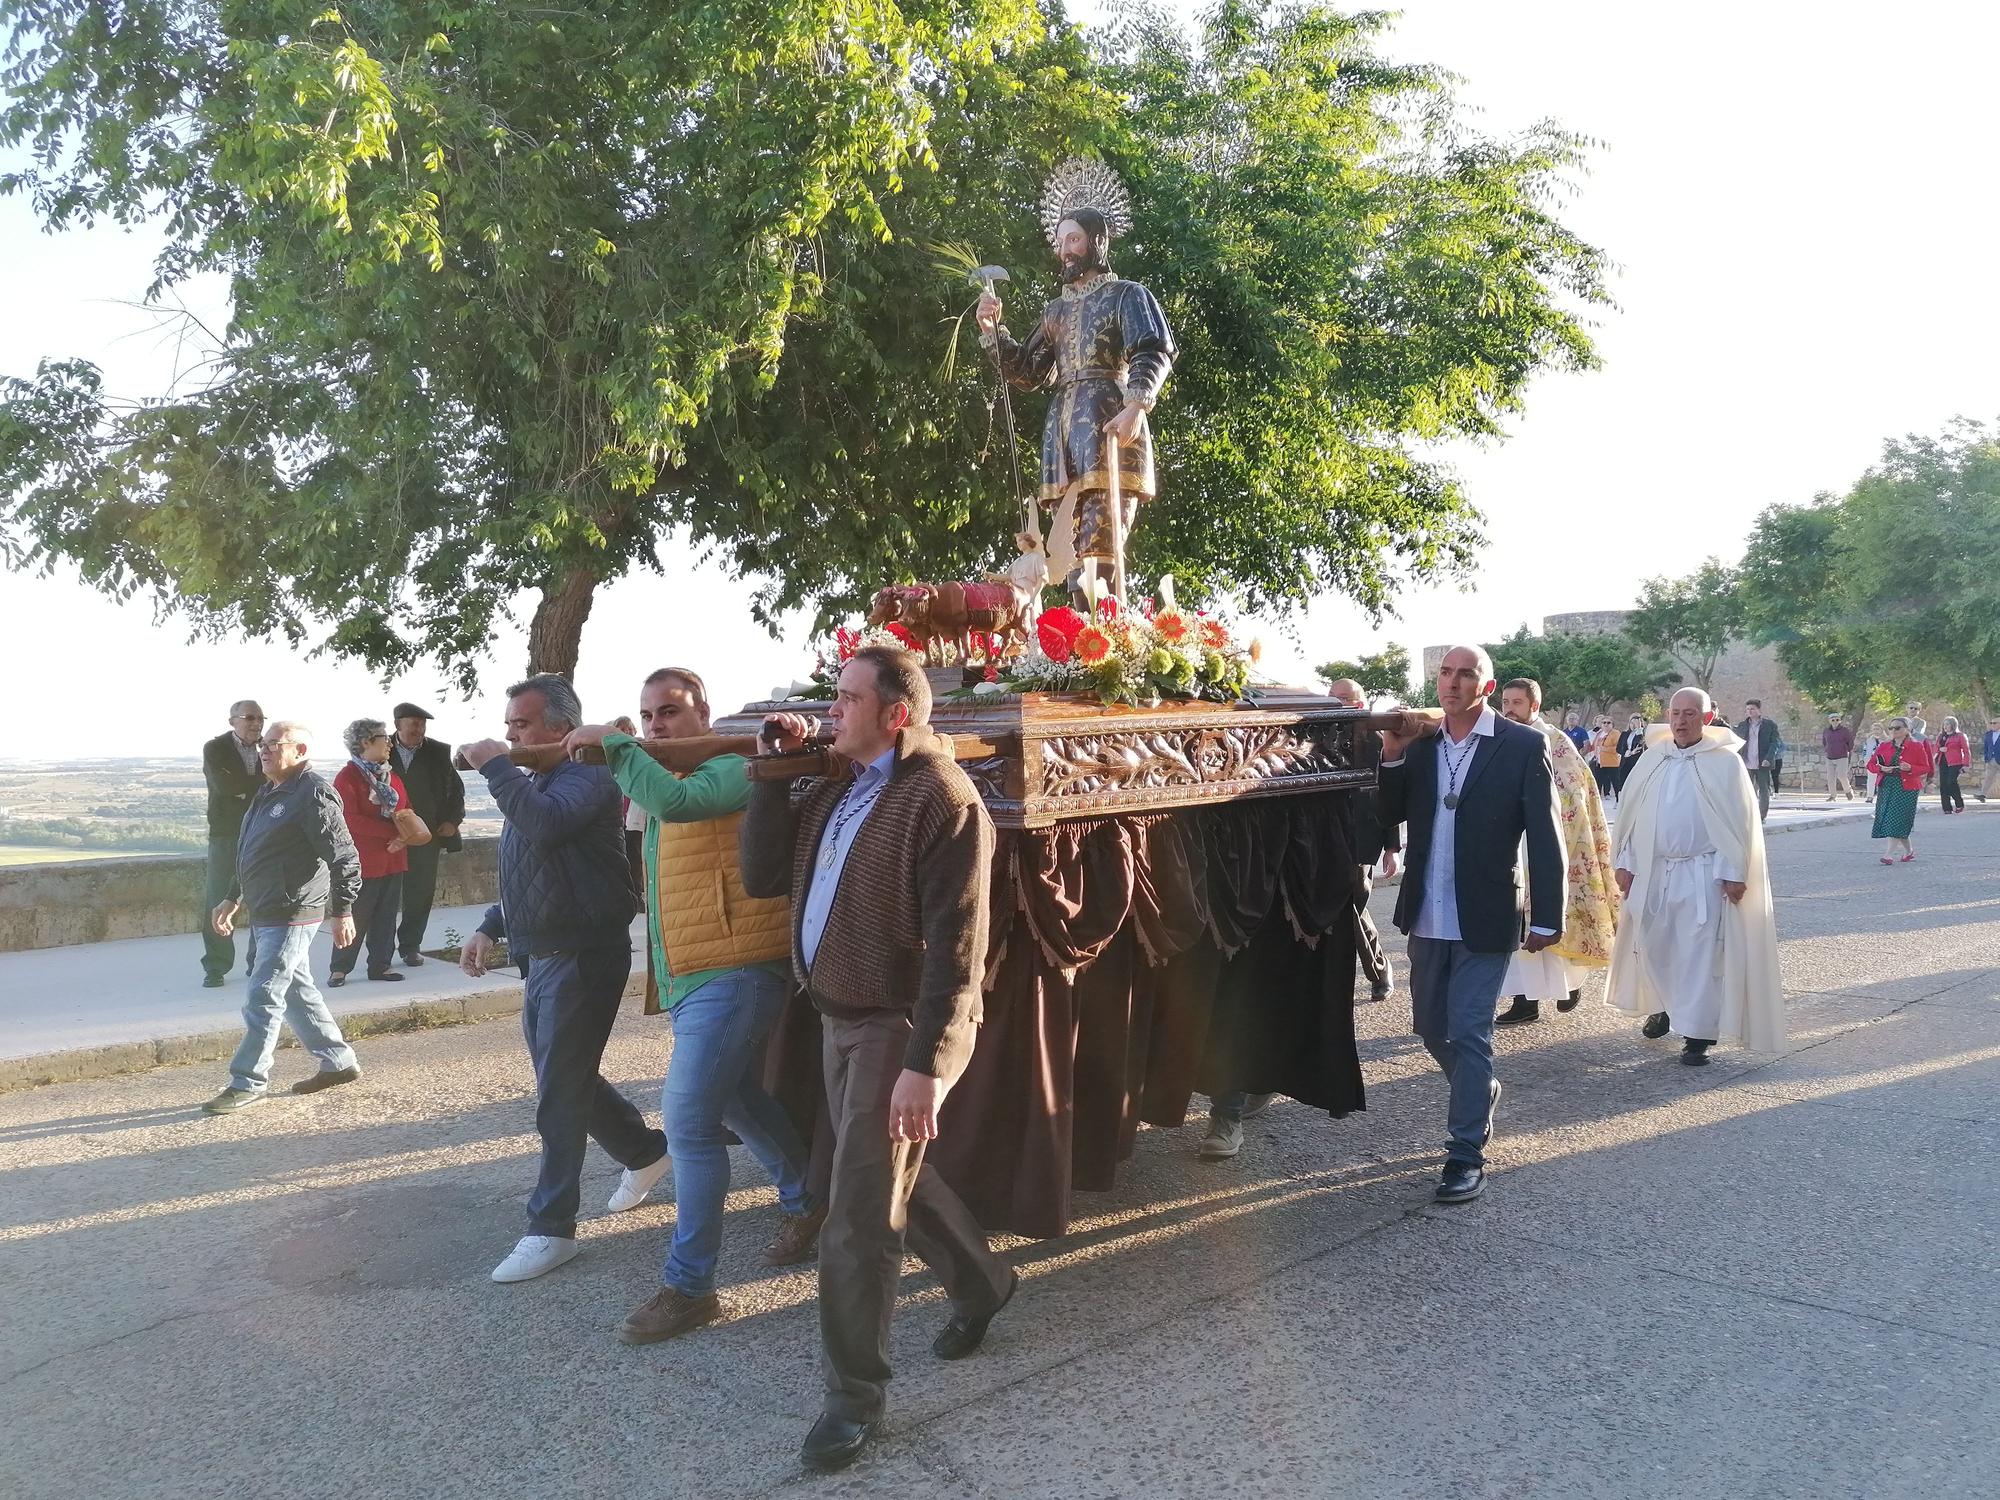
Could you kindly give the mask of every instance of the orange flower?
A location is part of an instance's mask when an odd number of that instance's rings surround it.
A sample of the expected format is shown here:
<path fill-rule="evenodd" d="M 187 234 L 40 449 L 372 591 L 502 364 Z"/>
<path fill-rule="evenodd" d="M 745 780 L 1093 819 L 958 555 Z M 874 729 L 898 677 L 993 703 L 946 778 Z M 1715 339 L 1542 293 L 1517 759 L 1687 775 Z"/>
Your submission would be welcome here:
<path fill-rule="evenodd" d="M 1163 610 L 1153 616 L 1151 623 L 1160 638 L 1172 644 L 1177 644 L 1187 639 L 1190 628 L 1185 617 L 1178 610 Z"/>
<path fill-rule="evenodd" d="M 1218 621 L 1204 617 L 1200 619 L 1197 627 L 1199 643 L 1205 648 L 1213 650 L 1222 650 L 1230 643 L 1227 629 Z"/>
<path fill-rule="evenodd" d="M 1073 652 L 1076 659 L 1085 665 L 1094 666 L 1104 661 L 1112 652 L 1112 641 L 1105 631 L 1094 625 L 1086 625 L 1078 633 L 1073 644 Z"/>

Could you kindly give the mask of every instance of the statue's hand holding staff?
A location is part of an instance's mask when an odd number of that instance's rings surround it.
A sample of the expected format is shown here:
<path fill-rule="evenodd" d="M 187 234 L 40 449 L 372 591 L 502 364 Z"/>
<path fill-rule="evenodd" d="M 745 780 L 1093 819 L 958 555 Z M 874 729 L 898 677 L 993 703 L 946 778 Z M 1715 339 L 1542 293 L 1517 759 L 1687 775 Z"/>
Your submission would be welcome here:
<path fill-rule="evenodd" d="M 1130 444 L 1135 441 L 1144 412 L 1144 408 L 1137 403 L 1129 403 L 1103 425 L 1103 431 L 1121 444 Z"/>
<path fill-rule="evenodd" d="M 982 332 L 991 333 L 997 326 L 1001 318 L 1003 307 L 1002 299 L 989 289 L 981 293 L 976 307 L 975 320 Z"/>

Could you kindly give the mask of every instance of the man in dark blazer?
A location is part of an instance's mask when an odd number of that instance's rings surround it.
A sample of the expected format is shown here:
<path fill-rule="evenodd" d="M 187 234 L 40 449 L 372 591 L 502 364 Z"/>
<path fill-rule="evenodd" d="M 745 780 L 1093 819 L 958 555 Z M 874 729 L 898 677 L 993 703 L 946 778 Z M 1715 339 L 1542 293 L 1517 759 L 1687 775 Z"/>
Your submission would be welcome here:
<path fill-rule="evenodd" d="M 460 828 L 466 811 L 463 777 L 452 765 L 452 748 L 427 736 L 427 725 L 434 715 L 406 701 L 392 710 L 396 729 L 391 755 L 407 790 L 410 807 L 433 833 L 432 842 L 407 848 L 409 867 L 404 879 L 397 947 L 404 966 L 420 966 L 423 960 L 421 949 L 433 904 L 441 853 L 462 850 Z"/>
<path fill-rule="evenodd" d="M 1484 1149 L 1490 1139 L 1501 1087 L 1493 1075 L 1493 1018 L 1512 952 L 1524 945 L 1531 952 L 1547 947 L 1561 935 L 1567 890 L 1567 867 L 1546 743 L 1538 731 L 1500 717 L 1487 705 L 1495 687 L 1492 661 L 1482 649 L 1460 646 L 1444 653 L 1436 689 L 1445 716 L 1441 728 L 1413 741 L 1384 734 L 1378 796 L 1383 825 L 1408 824 L 1404 872 L 1395 913 L 1395 925 L 1409 937 L 1410 987 L 1415 1029 L 1450 1084 L 1448 1155 L 1436 1198 L 1447 1203 L 1469 1201 L 1485 1189 Z M 1525 845 L 1530 912 L 1524 933 L 1519 852 Z"/>
<path fill-rule="evenodd" d="M 222 987 L 235 958 L 234 937 L 218 935 L 206 918 L 235 885 L 237 873 L 237 845 L 246 810 L 263 780 L 257 745 L 266 719 L 255 700 L 239 700 L 230 707 L 229 730 L 204 743 L 202 759 L 207 798 L 208 850 L 202 920 L 204 987 Z M 255 930 L 246 929 L 246 969 L 255 966 Z"/>

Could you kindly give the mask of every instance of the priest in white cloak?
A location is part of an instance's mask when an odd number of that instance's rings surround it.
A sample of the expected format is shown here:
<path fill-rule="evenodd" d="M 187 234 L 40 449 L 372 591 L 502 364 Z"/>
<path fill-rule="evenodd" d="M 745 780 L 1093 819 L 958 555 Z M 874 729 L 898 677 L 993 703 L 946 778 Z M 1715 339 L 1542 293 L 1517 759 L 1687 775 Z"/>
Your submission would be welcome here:
<path fill-rule="evenodd" d="M 1667 729 L 1653 729 L 1620 800 L 1613 837 L 1617 882 L 1626 895 L 1606 986 L 1608 1003 L 1628 1017 L 1646 1017 L 1643 1034 L 1654 1039 L 1674 1030 L 1684 1038 L 1682 1062 L 1702 1066 L 1715 1042 L 1737 1042 L 1756 1052 L 1780 1052 L 1785 1036 L 1774 917 L 1757 799 L 1741 754 L 1742 740 L 1725 726 L 1714 725 L 1711 700 L 1700 689 L 1684 688 L 1672 696 Z"/>
<path fill-rule="evenodd" d="M 1541 731 L 1547 741 L 1565 851 L 1568 858 L 1564 931 L 1556 944 L 1537 952 L 1517 951 L 1512 956 L 1500 993 L 1513 999 L 1509 1009 L 1495 1018 L 1496 1027 L 1539 1021 L 1543 1001 L 1554 1001 L 1560 1012 L 1572 1011 L 1581 999 L 1581 987 L 1589 973 L 1609 965 L 1621 900 L 1614 882 L 1611 840 L 1593 772 L 1567 734 L 1541 718 L 1542 688 L 1533 679 L 1516 678 L 1503 685 L 1499 699 L 1504 717 Z"/>

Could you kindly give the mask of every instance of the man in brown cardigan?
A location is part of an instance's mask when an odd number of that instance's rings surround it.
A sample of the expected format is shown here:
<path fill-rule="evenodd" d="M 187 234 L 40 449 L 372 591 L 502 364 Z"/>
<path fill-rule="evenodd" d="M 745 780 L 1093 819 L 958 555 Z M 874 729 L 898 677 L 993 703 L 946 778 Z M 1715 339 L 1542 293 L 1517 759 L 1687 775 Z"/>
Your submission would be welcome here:
<path fill-rule="evenodd" d="M 955 1360 L 973 1352 L 1018 1285 L 1018 1274 L 992 1254 L 972 1214 L 923 1157 L 945 1095 L 967 1066 L 980 1019 L 993 832 L 983 804 L 944 740 L 929 728 L 930 687 L 915 656 L 887 647 L 862 649 L 843 667 L 831 713 L 835 749 L 853 763 L 855 775 L 827 779 L 794 803 L 783 781 L 756 785 L 741 827 L 741 875 L 750 896 L 792 896 L 793 973 L 822 1017 L 824 1074 L 835 1139 L 830 1203 L 820 1242 L 819 1301 L 826 1393 L 824 1410 L 801 1449 L 806 1467 L 822 1471 L 843 1468 L 860 1454 L 881 1416 L 889 1377 L 888 1334 L 906 1241 L 938 1276 L 952 1304 L 952 1317 L 932 1346 L 937 1357 Z M 766 719 L 762 743 L 771 752 L 797 747 L 813 727 L 797 714 Z"/>

